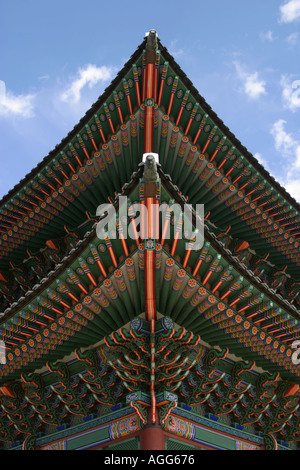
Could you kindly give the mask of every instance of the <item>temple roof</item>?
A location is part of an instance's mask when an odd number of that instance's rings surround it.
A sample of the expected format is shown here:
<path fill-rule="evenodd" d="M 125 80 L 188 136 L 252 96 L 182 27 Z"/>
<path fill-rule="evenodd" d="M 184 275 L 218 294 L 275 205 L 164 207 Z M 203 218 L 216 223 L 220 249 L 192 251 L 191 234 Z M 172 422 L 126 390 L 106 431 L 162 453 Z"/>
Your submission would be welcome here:
<path fill-rule="evenodd" d="M 109 403 L 113 405 L 126 389 L 134 392 L 138 382 L 130 372 L 131 365 L 147 385 L 139 393 L 145 393 L 149 382 L 140 368 L 151 352 L 149 339 L 155 337 L 160 351 L 172 345 L 179 352 L 175 359 L 177 383 L 170 371 L 172 361 L 156 353 L 164 368 L 157 371 L 160 393 L 176 390 L 191 403 L 199 397 L 218 413 L 224 413 L 228 404 L 234 405 L 228 393 L 236 394 L 239 405 L 229 410 L 246 420 L 254 404 L 264 405 L 257 429 L 268 427 L 268 404 L 276 398 L 291 411 L 291 416 L 284 408 L 284 422 L 291 420 L 286 436 L 295 438 L 300 378 L 298 363 L 292 360 L 294 342 L 299 340 L 300 283 L 299 278 L 300 254 L 299 249 L 300 229 L 299 206 L 242 145 L 207 104 L 152 30 L 104 93 L 63 141 L 1 201 L 0 308 L 0 340 L 6 344 L 6 362 L 0 369 L 0 390 L 5 409 L 0 419 L 5 420 L 8 434 L 15 432 L 7 420 L 12 400 L 23 398 L 17 403 L 25 410 L 28 402 L 35 401 L 31 387 L 39 389 L 39 403 L 43 409 L 45 423 L 49 422 L 49 406 L 45 408 L 44 393 L 54 396 L 72 395 L 73 411 L 62 405 L 62 415 L 51 417 L 57 424 L 68 412 L 86 415 L 79 398 L 88 396 L 87 407 L 98 410 L 95 395 L 100 394 L 99 403 L 104 404 L 102 376 L 92 368 L 98 366 L 110 376 Z M 136 206 L 151 200 L 165 208 L 166 216 L 157 236 L 152 236 L 152 224 L 140 238 L 134 217 Z M 123 196 L 128 198 L 127 213 L 119 216 L 114 236 L 99 237 L 99 222 L 106 218 L 108 206 L 120 214 Z M 175 202 L 182 210 L 188 203 L 192 208 L 192 231 L 179 236 L 182 225 L 171 212 Z M 195 244 L 192 232 L 198 225 L 197 204 L 204 205 L 202 244 Z M 277 414 L 278 403 L 274 401 L 272 423 L 279 434 L 282 430 Z M 123 229 L 131 223 L 135 237 L 131 239 L 124 238 Z M 139 359 L 128 359 L 132 341 L 137 347 Z M 147 65 L 154 97 L 148 97 Z M 204 391 L 210 379 L 212 388 L 210 393 Z M 83 382 L 93 385 L 91 394 Z M 153 327 L 153 308 L 158 317 Z M 171 230 L 165 238 L 165 227 Z M 141 361 L 139 353 L 147 355 Z"/>
<path fill-rule="evenodd" d="M 76 416 L 95 418 L 104 405 L 114 408 L 121 401 L 132 406 L 149 406 L 150 399 L 147 393 L 148 378 L 145 366 L 150 354 L 150 323 L 144 320 L 145 294 L 145 256 L 144 243 L 116 239 L 101 241 L 97 238 L 97 224 L 95 220 L 92 227 L 53 271 L 6 314 L 1 325 L 7 347 L 7 363 L 1 367 L 0 394 L 2 405 L 0 439 L 21 443 L 25 433 L 32 433 L 31 423 L 35 423 L 37 433 L 42 437 L 50 425 L 70 426 Z M 157 405 L 165 403 L 167 397 L 186 402 L 188 406 L 201 404 L 214 415 L 230 414 L 231 422 L 241 425 L 256 423 L 252 431 L 265 432 L 266 426 L 283 442 L 298 436 L 299 368 L 291 362 L 290 339 L 296 337 L 289 314 L 298 312 L 274 292 L 274 298 L 270 297 L 270 290 L 234 256 L 205 224 L 205 244 L 188 258 L 184 240 L 176 241 L 174 224 L 170 238 L 155 245 L 155 287 L 158 317 L 155 328 L 156 349 L 166 351 L 167 361 L 157 354 Z M 175 201 L 183 206 L 186 200 L 158 166 L 160 200 L 167 204 Z M 144 167 L 141 165 L 120 196 L 127 195 L 134 206 L 142 193 Z M 254 405 L 259 407 L 259 415 L 252 410 Z M 118 197 L 114 206 L 119 211 Z"/>
<path fill-rule="evenodd" d="M 290 318 L 299 319 L 299 286 L 297 276 L 300 257 L 297 240 L 284 227 L 290 223 L 280 224 L 277 220 L 283 216 L 285 223 L 289 216 L 292 229 L 299 226 L 286 207 L 287 202 L 298 210 L 298 205 L 288 196 L 230 132 L 202 98 L 157 37 L 157 50 L 150 50 L 155 61 L 154 149 L 159 155 L 161 180 L 174 199 L 183 202 L 204 204 L 206 224 L 205 229 L 206 240 L 243 279 L 262 297 L 265 295 L 284 326 L 292 333 Z M 28 305 L 32 302 L 61 276 L 74 262 L 80 268 L 78 258 L 95 238 L 96 211 L 99 204 L 116 200 L 116 193 L 127 194 L 138 184 L 143 144 L 145 108 L 143 103 L 145 91 L 144 70 L 145 54 L 150 52 L 145 39 L 104 93 L 63 141 L 2 200 L 2 209 L 10 200 L 6 216 L 8 227 L 1 240 L 3 248 L 1 280 L 3 319 L 6 322 Z M 278 216 L 270 217 L 279 200 Z M 285 197 L 284 204 L 275 194 L 275 190 Z M 20 192 L 25 186 L 29 191 Z M 290 339 L 298 337 L 295 332 Z"/>
<path fill-rule="evenodd" d="M 252 205 L 257 215 L 265 221 L 266 228 L 261 230 L 259 243 L 254 239 L 252 243 L 253 248 L 261 255 L 270 254 L 270 260 L 276 261 L 283 268 L 287 263 L 287 272 L 297 279 L 299 271 L 299 204 L 274 179 L 246 149 L 217 116 L 199 93 L 158 38 L 156 70 L 160 77 L 156 92 L 161 91 L 161 96 L 157 96 L 159 119 L 164 115 L 168 116 L 167 140 L 173 135 L 178 149 L 179 140 L 184 137 L 189 139 L 187 147 L 196 146 L 199 153 L 205 154 L 212 172 L 218 172 L 216 177 L 227 179 L 225 185 L 234 187 L 237 192 L 236 199 L 246 198 L 245 205 Z M 41 207 L 53 213 L 49 205 L 59 207 L 52 195 L 71 183 L 71 187 L 79 183 L 72 180 L 72 175 L 76 179 L 75 173 L 84 179 L 84 167 L 89 173 L 93 170 L 85 164 L 91 160 L 95 150 L 101 150 L 106 141 L 126 123 L 129 131 L 130 114 L 143 112 L 143 65 L 146 43 L 146 38 L 103 94 L 74 128 L 49 155 L 1 200 L 2 221 L 0 226 L 3 251 L 0 261 L 0 267 L 7 269 L 10 261 L 17 264 L 21 262 L 27 254 L 23 246 L 25 238 L 27 249 L 36 250 L 38 240 L 41 248 L 46 240 L 52 224 L 45 221 L 38 228 L 38 236 L 33 242 L 32 233 L 36 232 L 26 218 L 36 210 L 40 213 Z M 114 193 L 119 192 L 126 179 L 111 174 L 107 190 L 102 193 L 103 198 L 114 198 Z M 161 161 L 164 171 L 171 174 L 173 180 L 177 185 L 179 166 L 171 164 L 176 153 L 172 151 L 170 156 Z M 57 224 L 51 229 L 62 234 L 64 225 L 72 225 L 74 217 L 66 210 L 66 217 L 57 218 Z M 126 170 L 127 179 L 141 159 L 140 155 L 138 162 L 133 162 Z M 190 192 L 186 182 L 181 181 L 179 187 L 188 196 Z M 97 201 L 89 197 L 88 207 L 93 213 Z M 256 234 L 258 230 L 251 224 L 247 229 L 249 238 L 253 229 Z M 268 237 L 268 229 L 272 226 L 277 236 Z M 178 154 L 177 159 L 181 162 L 182 155 Z M 216 221 L 217 225 L 221 223 L 218 216 Z M 236 228 L 231 227 L 233 234 Z M 241 222 L 241 226 L 245 226 L 245 222 Z M 10 216 L 14 210 L 14 217 Z"/>
<path fill-rule="evenodd" d="M 261 174 L 286 200 L 289 204 L 293 205 L 298 212 L 300 212 L 300 205 L 286 190 L 265 168 L 230 130 L 222 120 L 214 111 L 195 87 L 189 78 L 184 72 L 165 46 L 162 43 L 159 37 L 157 37 L 158 48 L 166 61 L 170 64 L 171 67 L 184 83 L 186 87 L 192 94 L 200 105 L 204 112 L 208 114 L 221 131 L 226 135 L 233 145 L 237 147 L 248 160 Z M 56 157 L 60 151 L 64 149 L 69 142 L 76 137 L 76 136 L 98 111 L 103 102 L 107 100 L 121 80 L 123 79 L 130 70 L 133 64 L 139 59 L 145 48 L 146 44 L 146 36 L 143 41 L 137 48 L 130 58 L 98 99 L 68 134 L 46 157 L 34 168 L 0 200 L 0 207 L 7 203 L 33 178 L 48 164 Z"/>
<path fill-rule="evenodd" d="M 274 360 L 283 377 L 293 377 L 293 380 L 300 381 L 298 368 L 289 360 L 292 354 L 291 343 L 297 339 L 299 334 L 299 310 L 241 261 L 239 251 L 234 252 L 224 246 L 224 240 L 220 240 L 206 222 L 204 229 L 205 242 L 202 248 L 190 252 L 187 259 L 185 241 L 180 239 L 175 246 L 175 227 L 165 245 L 158 244 L 156 249 L 160 260 L 157 284 L 158 310 L 192 331 L 199 333 L 208 344 L 225 344 L 239 357 L 256 359 L 257 364 L 267 371 Z M 23 370 L 34 370 L 36 366 L 36 353 L 47 337 L 57 330 L 61 333 L 54 336 L 37 362 L 44 366 L 48 360 L 60 358 L 73 351 L 74 342 L 69 340 L 71 318 L 78 315 L 95 322 L 99 326 L 92 331 L 88 325 L 72 330 L 78 344 L 91 345 L 133 319 L 136 315 L 144 312 L 145 293 L 143 287 L 144 245 L 130 240 L 126 242 L 116 239 L 99 240 L 97 234 L 97 223 L 95 218 L 84 237 L 78 240 L 67 256 L 57 260 L 55 268 L 43 279 L 6 310 L 2 320 L 2 339 L 6 341 L 9 363 L 0 370 L 1 378 L 18 377 L 21 364 Z M 183 206 L 186 200 L 159 166 L 159 176 L 161 180 L 161 202 L 167 205 L 172 200 Z M 225 328 L 221 335 L 215 333 L 216 325 L 207 319 L 206 331 L 202 330 L 197 304 L 202 299 L 209 298 L 201 307 L 204 315 L 212 309 L 215 315 L 217 309 L 222 318 L 232 324 L 229 330 Z M 128 196 L 133 206 L 139 199 L 139 184 L 142 174 L 142 166 L 129 182 L 120 196 Z M 259 357 L 253 348 L 250 331 L 255 336 L 262 336 Z M 172 274 L 173 282 L 177 282 L 180 288 L 170 291 L 166 275 L 167 268 Z M 244 344 L 236 344 L 234 331 L 244 330 Z M 274 351 L 270 357 L 264 353 L 267 344 L 271 344 Z M 135 284 L 131 283 L 130 270 L 134 267 Z M 61 349 L 58 344 L 59 337 L 64 341 Z M 196 303 L 188 305 L 194 294 Z M 123 283 L 124 289 L 120 288 L 118 280 Z M 115 206 L 118 211 L 118 197 Z M 200 297 L 196 292 L 202 289 Z M 101 312 L 106 313 L 102 320 Z M 180 299 L 179 291 L 184 296 Z M 245 341 L 248 335 L 250 342 Z M 196 224 L 194 213 L 194 229 Z M 200 259 L 202 265 L 198 267 Z"/>

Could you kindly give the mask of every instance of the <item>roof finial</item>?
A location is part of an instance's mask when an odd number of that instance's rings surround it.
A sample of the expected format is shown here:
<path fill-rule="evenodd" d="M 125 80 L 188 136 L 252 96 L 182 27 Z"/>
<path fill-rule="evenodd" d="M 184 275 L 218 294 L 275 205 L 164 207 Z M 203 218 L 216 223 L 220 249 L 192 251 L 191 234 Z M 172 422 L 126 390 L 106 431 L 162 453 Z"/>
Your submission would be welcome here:
<path fill-rule="evenodd" d="M 156 182 L 158 178 L 157 168 L 155 158 L 156 157 L 152 154 L 147 154 L 144 164 L 144 172 L 143 176 L 144 182 L 148 183 L 151 182 Z"/>
<path fill-rule="evenodd" d="M 152 29 L 145 35 L 147 38 L 146 50 L 150 51 L 156 51 L 157 49 L 157 35 L 156 30 Z"/>

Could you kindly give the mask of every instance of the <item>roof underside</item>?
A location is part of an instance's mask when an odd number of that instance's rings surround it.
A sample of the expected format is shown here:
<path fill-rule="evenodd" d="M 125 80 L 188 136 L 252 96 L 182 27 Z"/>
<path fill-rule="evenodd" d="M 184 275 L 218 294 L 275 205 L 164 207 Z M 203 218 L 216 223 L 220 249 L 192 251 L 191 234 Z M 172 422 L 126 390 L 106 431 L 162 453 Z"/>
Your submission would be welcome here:
<path fill-rule="evenodd" d="M 193 204 L 204 203 L 212 221 L 220 230 L 230 227 L 230 235 L 248 240 L 253 248 L 261 257 L 268 256 L 273 264 L 285 269 L 294 278 L 299 278 L 299 251 L 300 225 L 299 206 L 263 168 L 232 134 L 199 94 L 166 49 L 158 40 L 156 68 L 157 77 L 156 96 L 156 106 L 157 126 L 154 130 L 156 150 L 159 154 L 163 170 L 171 175 L 172 180 Z M 145 46 L 143 42 L 112 83 L 79 123 L 53 151 L 2 200 L 0 229 L 2 254 L 0 260 L 0 268 L 7 269 L 10 261 L 18 265 L 27 255 L 27 250 L 36 251 L 43 246 L 50 233 L 64 234 L 64 226 L 78 226 L 78 212 L 81 212 L 82 222 L 86 217 L 86 212 L 78 200 L 70 200 L 75 191 L 84 191 L 85 208 L 95 214 L 95 208 L 109 197 L 113 199 L 115 192 L 119 192 L 141 160 L 141 145 L 143 137 L 144 64 Z M 105 167 L 99 179 L 95 174 L 95 150 L 103 150 L 110 137 L 119 132 L 118 140 L 111 142 L 96 164 L 96 173 L 103 162 Z M 100 195 L 95 198 L 89 185 L 90 179 L 100 182 Z M 130 147 L 136 145 L 137 155 L 130 160 L 126 158 L 126 138 Z M 133 143 L 134 128 L 137 127 L 137 142 Z M 108 165 L 111 157 L 117 168 Z M 32 218 L 39 221 L 38 226 L 32 222 Z M 121 150 L 124 159 L 118 158 Z M 122 125 L 127 127 L 121 134 Z M 137 117 L 136 123 L 132 115 Z"/>
<path fill-rule="evenodd" d="M 97 209 L 99 205 L 113 202 L 118 211 L 120 195 L 128 197 L 130 211 L 144 198 L 143 163 L 146 114 L 149 107 L 153 109 L 153 152 L 159 155 L 158 178 L 153 197 L 168 209 L 176 204 L 204 205 L 205 222 L 203 243 L 195 250 L 186 250 L 186 241 L 191 242 L 192 233 L 186 234 L 187 240 L 177 238 L 177 221 L 170 215 L 170 237 L 164 241 L 162 218 L 154 252 L 154 290 L 159 318 L 169 318 L 181 338 L 197 339 L 202 347 L 221 349 L 214 377 L 216 384 L 223 372 L 237 374 L 234 364 L 249 360 L 244 377 L 249 387 L 267 371 L 271 381 L 281 380 L 300 385 L 299 367 L 292 359 L 294 341 L 299 340 L 300 278 L 300 226 L 299 205 L 261 166 L 219 119 L 199 94 L 159 40 L 154 69 L 154 100 L 146 103 L 145 60 L 146 40 L 142 43 L 109 87 L 64 140 L 2 200 L 0 212 L 0 338 L 6 345 L 6 363 L 0 369 L 0 386 L 19 380 L 30 381 L 30 374 L 38 372 L 42 374 L 47 386 L 54 383 L 53 374 L 85 373 L 76 348 L 94 348 L 99 344 L 117 341 L 126 349 L 126 338 L 132 321 L 145 315 L 145 254 L 147 250 L 142 240 L 98 239 L 97 234 Z M 56 368 L 55 361 L 71 358 L 70 373 Z M 125 326 L 125 330 L 119 338 L 109 335 Z M 171 339 L 174 333 L 166 327 L 163 338 Z M 193 399 L 189 389 L 181 388 L 181 394 Z M 193 211 L 193 229 L 197 224 L 197 213 Z M 222 350 L 231 352 L 227 363 Z M 125 223 L 133 222 L 129 211 Z"/>
<path fill-rule="evenodd" d="M 297 338 L 298 300 L 299 284 L 298 280 L 300 257 L 298 245 L 299 205 L 273 179 L 230 132 L 198 93 L 178 65 L 158 40 L 158 49 L 156 53 L 153 148 L 159 155 L 163 178 L 173 198 L 181 192 L 192 205 L 204 204 L 207 227 L 206 237 L 218 253 L 222 252 L 224 261 L 219 273 L 224 271 L 226 265 L 238 267 L 235 279 L 242 276 L 244 280 L 240 290 L 251 284 L 254 290 L 251 296 L 266 296 L 277 320 L 290 334 L 290 341 Z M 104 93 L 63 141 L 2 200 L 0 275 L 2 298 L 3 320 L 8 321 L 19 316 L 22 309 L 36 301 L 38 293 L 45 293 L 44 285 L 54 287 L 52 282 L 61 272 L 66 278 L 66 270 L 75 259 L 76 269 L 80 269 L 77 244 L 84 246 L 93 239 L 92 230 L 98 205 L 115 200 L 117 192 L 133 190 L 131 176 L 137 170 L 142 159 L 145 112 L 145 40 Z M 20 346 L 26 333 L 18 337 L 19 326 L 3 328 L 2 339 L 10 330 L 11 346 Z M 206 267 L 204 262 L 197 275 L 202 281 Z M 114 269 L 110 257 L 106 262 L 106 269 Z M 117 258 L 124 255 L 120 247 L 116 246 Z M 211 281 L 219 282 L 218 273 L 214 273 Z M 165 177 L 170 174 L 171 182 Z"/>
<path fill-rule="evenodd" d="M 146 259 L 153 247 L 151 272 L 158 319 L 152 335 L 156 337 L 159 393 L 175 390 L 184 402 L 204 406 L 218 414 L 230 413 L 240 423 L 256 423 L 253 432 L 279 433 L 280 439 L 298 440 L 300 368 L 293 359 L 293 342 L 299 339 L 300 280 L 300 226 L 299 205 L 262 167 L 234 136 L 203 99 L 159 40 L 153 66 L 154 99 L 146 102 L 146 39 L 103 94 L 66 138 L 2 200 L 0 212 L 0 338 L 6 345 L 6 362 L 0 369 L 1 430 L 0 440 L 15 442 L 17 436 L 32 429 L 32 415 L 39 430 L 51 423 L 60 424 L 71 414 L 85 416 L 90 412 L 96 416 L 103 404 L 114 405 L 128 390 L 146 393 L 149 380 L 144 363 L 150 356 L 150 323 L 144 320 L 148 300 Z M 151 133 L 153 144 L 152 152 L 159 155 L 158 175 L 150 196 L 165 207 L 168 218 L 160 220 L 160 230 L 152 248 L 142 239 L 122 239 L 122 225 L 133 224 L 136 205 L 145 200 L 144 166 L 142 160 L 149 130 L 146 125 L 149 108 L 154 112 Z M 195 247 L 190 231 L 178 239 L 179 223 L 172 213 L 174 202 L 182 208 L 187 202 L 193 206 L 204 204 L 204 241 Z M 97 207 L 112 202 L 118 213 L 120 195 L 128 197 L 128 213 L 117 226 L 118 236 L 99 239 Z M 167 219 L 170 231 L 167 240 L 162 234 Z M 193 231 L 199 218 L 193 209 Z M 11 420 L 7 418 L 11 409 L 18 410 Z"/>
<path fill-rule="evenodd" d="M 8 309 L 2 323 L 2 339 L 6 341 L 8 363 L 0 369 L 2 381 L 19 377 L 21 371 L 32 371 L 73 352 L 75 345 L 91 346 L 143 313 L 145 308 L 144 244 L 130 239 L 122 242 L 119 238 L 98 240 L 96 221 L 91 221 L 92 227 L 70 252 L 43 280 Z M 298 336 L 298 311 L 293 305 L 274 292 L 256 276 L 228 249 L 227 250 L 206 224 L 204 245 L 186 255 L 186 244 L 190 238 L 175 241 L 176 224 L 170 224 L 170 237 L 164 243 L 160 239 L 156 246 L 156 266 L 155 277 L 156 303 L 158 312 L 201 337 L 204 341 L 212 346 L 228 347 L 231 353 L 245 360 L 252 359 L 264 370 L 279 370 L 283 378 L 300 382 L 299 369 L 291 360 L 292 353 L 291 344 Z M 162 185 L 160 192 L 160 202 L 167 207 L 172 207 L 173 202 L 183 205 L 184 199 L 160 169 Z M 129 197 L 132 209 L 140 199 L 140 183 L 141 169 L 122 194 Z"/>

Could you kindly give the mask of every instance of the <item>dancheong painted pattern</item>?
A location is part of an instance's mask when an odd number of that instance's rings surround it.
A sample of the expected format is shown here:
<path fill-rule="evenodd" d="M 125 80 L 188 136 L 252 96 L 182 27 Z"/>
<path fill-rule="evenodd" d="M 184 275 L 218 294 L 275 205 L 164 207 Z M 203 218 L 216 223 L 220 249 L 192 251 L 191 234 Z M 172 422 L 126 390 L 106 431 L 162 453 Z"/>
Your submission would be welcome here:
<path fill-rule="evenodd" d="M 300 224 L 299 205 L 265 170 L 230 131 L 200 95 L 152 29 L 108 88 L 70 133 L 17 185 L 0 202 L 0 448 L 5 449 L 172 449 L 288 449 L 297 449 L 300 436 L 299 310 L 300 306 Z M 98 228 L 110 211 L 117 216 L 114 230 L 99 238 Z M 192 207 L 190 231 L 173 212 L 174 204 L 183 211 L 187 203 Z M 195 230 L 199 221 L 197 204 L 204 205 L 202 243 L 195 242 Z M 128 201 L 125 213 L 121 197 Z M 132 237 L 126 236 L 130 226 Z"/>

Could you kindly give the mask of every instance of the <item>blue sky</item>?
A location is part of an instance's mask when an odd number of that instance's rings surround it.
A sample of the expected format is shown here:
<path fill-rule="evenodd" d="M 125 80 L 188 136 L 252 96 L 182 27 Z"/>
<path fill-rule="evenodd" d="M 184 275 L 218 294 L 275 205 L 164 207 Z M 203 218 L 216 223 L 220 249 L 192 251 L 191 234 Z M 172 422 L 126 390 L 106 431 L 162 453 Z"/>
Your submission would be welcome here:
<path fill-rule="evenodd" d="M 162 41 L 201 94 L 233 133 L 282 185 L 300 202 L 300 0 L 187 0 L 115 1 L 90 0 L 86 3 L 75 0 L 1 0 L 0 8 L 0 199 L 47 155 L 74 126 L 96 100 L 142 41 L 145 33 L 154 27 Z"/>

